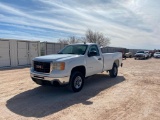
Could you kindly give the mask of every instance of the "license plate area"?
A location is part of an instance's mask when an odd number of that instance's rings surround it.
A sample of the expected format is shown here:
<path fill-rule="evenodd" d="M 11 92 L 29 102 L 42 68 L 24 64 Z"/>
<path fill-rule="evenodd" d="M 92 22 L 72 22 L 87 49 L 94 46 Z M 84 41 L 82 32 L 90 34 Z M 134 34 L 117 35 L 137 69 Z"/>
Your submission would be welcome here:
<path fill-rule="evenodd" d="M 36 76 L 34 76 L 34 78 L 41 79 L 45 80 L 44 79 L 44 77 Z"/>

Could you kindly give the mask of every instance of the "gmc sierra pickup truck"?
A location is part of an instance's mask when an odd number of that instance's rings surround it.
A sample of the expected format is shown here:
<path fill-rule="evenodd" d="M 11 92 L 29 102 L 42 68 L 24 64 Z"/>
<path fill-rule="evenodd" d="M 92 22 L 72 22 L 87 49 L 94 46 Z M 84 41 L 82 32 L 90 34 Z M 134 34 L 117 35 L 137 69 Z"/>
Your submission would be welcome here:
<path fill-rule="evenodd" d="M 111 53 L 102 53 L 101 50 L 97 44 L 93 43 L 86 43 L 82 44 L 78 44 L 68 45 L 57 54 L 48 55 L 44 56 L 37 57 L 33 59 L 32 66 L 30 70 L 30 74 L 33 81 L 38 84 L 41 85 L 64 85 L 68 84 L 73 91 L 74 92 L 79 92 L 82 88 L 84 84 L 84 79 L 95 74 L 100 73 L 105 71 L 109 72 L 110 77 L 116 77 L 118 73 L 118 67 L 123 65 L 122 64 L 122 54 L 121 52 Z"/>

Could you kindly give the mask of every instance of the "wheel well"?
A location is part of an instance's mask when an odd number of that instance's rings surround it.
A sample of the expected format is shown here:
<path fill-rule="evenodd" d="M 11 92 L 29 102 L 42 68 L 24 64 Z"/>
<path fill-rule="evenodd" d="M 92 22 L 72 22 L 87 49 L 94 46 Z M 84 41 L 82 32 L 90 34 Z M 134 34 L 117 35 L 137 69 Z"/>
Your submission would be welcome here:
<path fill-rule="evenodd" d="M 119 66 L 119 60 L 115 60 L 114 63 L 115 64 L 116 64 L 118 68 Z"/>
<path fill-rule="evenodd" d="M 84 76 L 84 78 L 86 74 L 86 70 L 84 66 L 76 66 L 78 67 L 74 67 L 71 71 L 71 74 L 76 71 L 77 71 L 81 72 Z"/>

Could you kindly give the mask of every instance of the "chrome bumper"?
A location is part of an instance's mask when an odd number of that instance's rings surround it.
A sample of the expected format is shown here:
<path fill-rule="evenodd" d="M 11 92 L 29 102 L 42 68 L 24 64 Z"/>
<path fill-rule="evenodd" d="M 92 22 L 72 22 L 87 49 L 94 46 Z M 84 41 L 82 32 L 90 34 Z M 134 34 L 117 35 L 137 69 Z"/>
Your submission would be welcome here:
<path fill-rule="evenodd" d="M 69 77 L 55 78 L 41 75 L 33 74 L 32 73 L 30 74 L 31 78 L 33 78 L 38 80 L 49 81 L 52 83 L 52 82 L 56 81 L 61 85 L 69 83 Z"/>

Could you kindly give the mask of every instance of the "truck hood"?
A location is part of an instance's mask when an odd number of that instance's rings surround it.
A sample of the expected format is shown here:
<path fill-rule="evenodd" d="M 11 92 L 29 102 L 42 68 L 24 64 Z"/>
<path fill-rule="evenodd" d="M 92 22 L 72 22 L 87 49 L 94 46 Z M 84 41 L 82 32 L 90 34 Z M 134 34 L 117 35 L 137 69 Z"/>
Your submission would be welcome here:
<path fill-rule="evenodd" d="M 79 55 L 67 54 L 51 54 L 53 55 L 49 55 L 37 57 L 32 60 L 36 61 L 49 62 L 57 62 L 55 61 L 59 62 L 57 61 L 63 61 L 68 60 L 74 58 L 76 58 L 81 56 L 83 55 Z"/>

